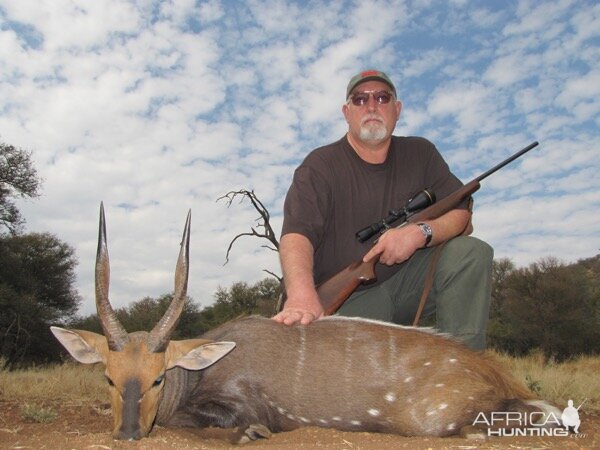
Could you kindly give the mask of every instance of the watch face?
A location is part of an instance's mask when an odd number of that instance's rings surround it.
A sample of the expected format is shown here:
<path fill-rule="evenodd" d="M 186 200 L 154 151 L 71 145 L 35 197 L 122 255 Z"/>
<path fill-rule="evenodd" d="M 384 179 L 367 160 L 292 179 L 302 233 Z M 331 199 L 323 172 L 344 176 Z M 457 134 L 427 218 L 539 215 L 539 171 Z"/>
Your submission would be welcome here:
<path fill-rule="evenodd" d="M 432 230 L 430 226 L 428 224 L 424 223 L 419 223 L 418 225 L 421 230 L 425 236 L 426 240 L 424 246 L 426 248 L 432 239 Z"/>

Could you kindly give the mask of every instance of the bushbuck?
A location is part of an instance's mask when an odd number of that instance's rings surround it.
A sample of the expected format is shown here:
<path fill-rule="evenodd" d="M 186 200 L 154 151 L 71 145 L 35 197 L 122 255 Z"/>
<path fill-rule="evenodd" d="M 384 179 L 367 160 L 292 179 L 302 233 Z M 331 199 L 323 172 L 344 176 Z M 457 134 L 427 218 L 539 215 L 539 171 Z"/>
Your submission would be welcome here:
<path fill-rule="evenodd" d="M 120 439 L 137 439 L 147 436 L 155 422 L 162 425 L 235 428 L 240 441 L 268 436 L 272 432 L 291 430 L 303 426 L 316 426 L 346 430 L 394 433 L 409 436 L 449 436 L 469 427 L 480 413 L 488 414 L 493 411 L 520 411 L 557 412 L 551 405 L 539 400 L 502 370 L 491 359 L 431 330 L 400 326 L 369 320 L 331 316 L 307 325 L 286 326 L 267 318 L 249 317 L 234 320 L 204 334 L 201 339 L 170 340 L 183 307 L 187 287 L 189 260 L 190 214 L 187 219 L 176 269 L 174 296 L 169 308 L 151 332 L 127 333 L 118 320 L 108 298 L 109 268 L 104 212 L 101 204 L 96 273 L 96 306 L 105 336 L 90 332 L 52 327 L 54 335 L 78 362 L 105 364 L 114 421 L 113 436 Z"/>

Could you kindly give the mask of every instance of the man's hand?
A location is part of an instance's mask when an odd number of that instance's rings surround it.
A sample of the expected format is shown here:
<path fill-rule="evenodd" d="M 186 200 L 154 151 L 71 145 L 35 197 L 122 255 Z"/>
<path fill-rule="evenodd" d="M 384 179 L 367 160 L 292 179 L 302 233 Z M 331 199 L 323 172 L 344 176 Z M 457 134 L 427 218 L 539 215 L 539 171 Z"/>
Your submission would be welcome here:
<path fill-rule="evenodd" d="M 379 262 L 389 266 L 401 263 L 407 260 L 414 254 L 417 249 L 422 248 L 425 243 L 425 237 L 417 225 L 413 224 L 409 224 L 402 227 L 389 229 L 379 238 L 377 242 L 368 253 L 364 256 L 363 261 L 366 262 L 379 255 Z"/>
<path fill-rule="evenodd" d="M 309 325 L 311 322 L 324 316 L 324 310 L 315 291 L 314 296 L 309 300 L 305 298 L 298 300 L 294 298 L 288 298 L 284 305 L 284 309 L 273 318 L 273 320 L 286 325 L 292 325 L 296 323 L 303 325 Z"/>
<path fill-rule="evenodd" d="M 324 311 L 314 285 L 313 274 L 313 254 L 314 250 L 308 238 L 299 234 L 292 233 L 282 236 L 280 244 L 280 255 L 285 283 L 288 297 L 281 312 L 272 319 L 286 325 L 292 325 L 296 323 L 306 325 L 324 316 Z"/>

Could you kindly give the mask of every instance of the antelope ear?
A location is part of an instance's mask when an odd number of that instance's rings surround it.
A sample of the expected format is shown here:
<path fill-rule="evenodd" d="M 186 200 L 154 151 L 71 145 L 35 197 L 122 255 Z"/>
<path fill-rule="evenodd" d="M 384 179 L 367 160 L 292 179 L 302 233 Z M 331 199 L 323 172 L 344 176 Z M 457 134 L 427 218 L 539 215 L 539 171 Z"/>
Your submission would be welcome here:
<path fill-rule="evenodd" d="M 222 358 L 235 348 L 235 343 L 231 342 L 217 342 L 201 339 L 192 339 L 180 341 L 170 341 L 167 350 L 167 369 L 177 366 L 190 370 L 200 370 L 210 366 Z"/>
<path fill-rule="evenodd" d="M 91 364 L 99 362 L 106 362 L 105 356 L 108 352 L 108 345 L 104 336 L 96 333 L 80 330 L 69 330 L 53 326 L 50 328 L 53 334 L 71 355 L 75 359 L 79 362 L 85 364 Z"/>

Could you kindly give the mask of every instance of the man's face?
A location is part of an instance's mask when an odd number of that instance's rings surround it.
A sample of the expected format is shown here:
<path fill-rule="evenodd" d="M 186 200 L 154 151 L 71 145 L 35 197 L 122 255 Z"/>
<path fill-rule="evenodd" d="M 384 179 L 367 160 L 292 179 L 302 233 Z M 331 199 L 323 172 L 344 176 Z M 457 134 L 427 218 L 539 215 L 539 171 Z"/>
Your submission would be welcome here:
<path fill-rule="evenodd" d="M 367 81 L 356 86 L 352 92 L 348 102 L 342 108 L 343 113 L 349 126 L 349 133 L 357 140 L 365 144 L 376 144 L 385 141 L 391 136 L 400 115 L 401 107 L 401 102 L 397 101 L 393 96 L 389 102 L 385 104 L 378 103 L 372 94 L 368 95 L 368 99 L 364 105 L 356 105 L 351 102 L 352 96 L 358 93 L 370 93 L 382 91 L 391 92 L 391 88 L 385 83 L 378 81 Z"/>

